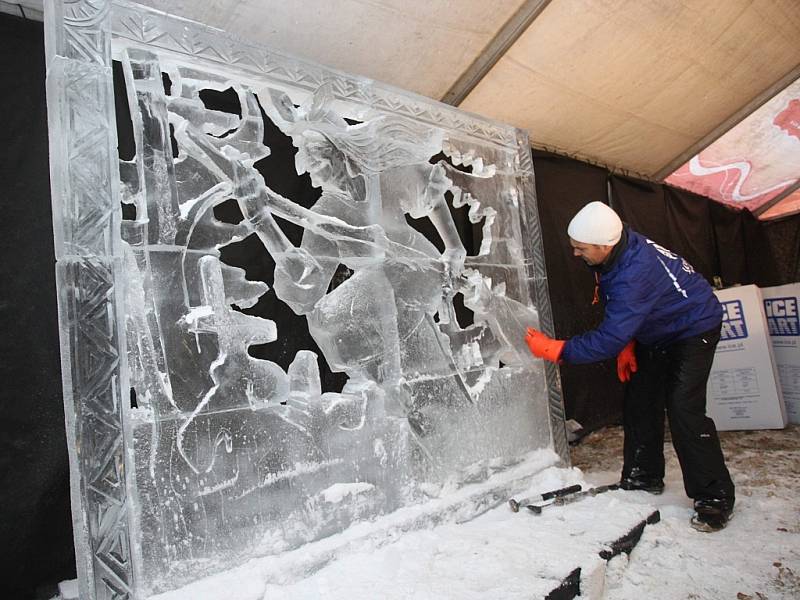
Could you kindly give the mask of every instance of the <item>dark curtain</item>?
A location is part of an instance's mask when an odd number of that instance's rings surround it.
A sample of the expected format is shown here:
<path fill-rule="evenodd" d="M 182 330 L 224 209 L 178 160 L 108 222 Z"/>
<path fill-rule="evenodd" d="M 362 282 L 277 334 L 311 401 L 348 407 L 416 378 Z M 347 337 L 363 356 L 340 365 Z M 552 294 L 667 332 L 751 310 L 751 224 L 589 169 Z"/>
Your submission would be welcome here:
<path fill-rule="evenodd" d="M 0 89 L 0 114 L 4 116 L 2 153 L 3 213 L 2 255 L 6 258 L 0 262 L 0 331 L 0 377 L 4 382 L 0 404 L 0 559 L 6 573 L 0 580 L 0 598 L 19 599 L 53 596 L 52 590 L 38 589 L 41 585 L 75 577 L 69 494 L 69 474 L 63 410 L 55 284 L 53 230 L 50 206 L 44 52 L 42 24 L 0 14 Z"/>
<path fill-rule="evenodd" d="M 746 275 L 747 280 L 742 282 L 728 282 L 723 279 L 723 284 L 727 285 L 735 283 L 750 283 L 763 287 L 778 285 L 790 281 L 781 281 L 775 254 L 770 244 L 769 232 L 764 223 L 759 221 L 748 211 L 740 211 L 740 216 L 742 220 L 743 236 L 743 245 L 742 252 L 745 257 L 745 262 L 747 270 Z M 718 246 L 718 251 L 723 252 L 722 248 Z M 796 246 L 794 252 L 799 253 Z"/>
<path fill-rule="evenodd" d="M 597 326 L 602 321 L 603 311 L 601 304 L 592 305 L 595 282 L 593 274 L 580 259 L 573 256 L 566 231 L 569 221 L 582 206 L 591 201 L 607 201 L 607 173 L 604 169 L 548 153 L 534 151 L 533 156 L 537 195 L 556 337 L 567 338 Z M 616 368 L 614 360 L 584 365 L 562 365 L 560 369 L 567 417 L 593 428 L 616 422 L 621 414 L 622 388 L 616 377 Z"/>
<path fill-rule="evenodd" d="M 646 235 L 652 240 L 684 257 L 711 282 L 715 273 L 714 254 L 714 236 L 710 216 L 710 204 L 707 199 L 675 188 L 634 179 L 612 175 L 610 179 L 611 191 L 611 204 L 623 220 L 635 230 Z"/>
<path fill-rule="evenodd" d="M 764 287 L 797 281 L 797 277 L 777 263 L 780 257 L 791 265 L 790 256 L 794 256 L 795 265 L 798 254 L 798 245 L 792 246 L 791 240 L 772 235 L 779 230 L 773 228 L 773 224 L 761 222 L 748 211 L 736 211 L 720 204 L 711 202 L 710 207 L 715 240 L 716 257 L 718 268 L 717 273 L 723 286 L 755 284 Z M 800 223 L 800 215 L 788 219 L 790 223 Z"/>
<path fill-rule="evenodd" d="M 779 285 L 787 283 L 800 281 L 800 214 L 766 223 L 762 226 L 766 236 L 769 253 L 773 261 L 776 279 L 774 284 Z"/>

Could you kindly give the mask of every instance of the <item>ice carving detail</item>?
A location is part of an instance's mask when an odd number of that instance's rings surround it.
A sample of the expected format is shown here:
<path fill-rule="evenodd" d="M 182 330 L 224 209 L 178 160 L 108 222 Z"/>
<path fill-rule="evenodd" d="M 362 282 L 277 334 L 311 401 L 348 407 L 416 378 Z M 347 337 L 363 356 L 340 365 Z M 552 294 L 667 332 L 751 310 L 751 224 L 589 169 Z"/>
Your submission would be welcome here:
<path fill-rule="evenodd" d="M 111 386 L 103 418 L 117 410 L 120 421 L 85 448 L 125 447 L 112 457 L 119 489 L 133 491 L 130 504 L 122 493 L 110 511 L 87 502 L 78 514 L 108 514 L 123 539 L 117 565 L 103 551 L 109 544 L 91 537 L 98 568 L 94 589 L 144 597 L 255 555 L 276 553 L 342 530 L 355 520 L 374 517 L 489 475 L 488 463 L 505 466 L 527 451 L 552 445 L 547 399 L 549 384 L 541 364 L 522 353 L 520 328 L 539 319 L 530 294 L 522 199 L 531 189 L 531 172 L 516 143 L 518 132 L 399 92 L 269 53 L 238 47 L 236 42 L 130 3 L 68 2 L 67 20 L 87 28 L 63 39 L 61 51 L 91 64 L 51 72 L 63 76 L 77 112 L 92 103 L 112 115 L 109 72 L 100 66 L 90 88 L 80 89 L 97 60 L 110 62 L 107 16 L 114 17 L 115 53 L 122 63 L 136 151 L 132 160 L 91 162 L 98 150 L 74 165 L 76 187 L 92 172 L 92 192 L 105 203 L 92 220 L 74 222 L 73 249 L 106 252 L 99 261 L 93 256 L 60 278 L 78 298 L 94 284 L 108 303 L 106 328 L 123 353 L 103 352 Z M 266 282 L 248 279 L 250 270 L 224 261 L 244 247 L 260 249 L 264 265 L 275 265 Z M 276 192 L 275 179 L 293 171 L 309 179 L 320 195 L 309 202 Z M 295 156 L 280 174 L 264 166 L 279 141 L 275 127 L 289 140 Z M 208 92 L 227 95 L 237 105 L 230 113 L 209 107 Z M 343 373 L 346 381 L 340 392 L 328 389 L 322 371 Z M 99 130 L 99 119 L 75 122 L 76 139 Z M 465 247 L 464 230 L 480 227 L 480 249 Z M 215 211 L 236 205 L 240 222 L 222 222 Z M 87 210 L 96 199 L 85 193 L 76 199 L 75 210 Z M 269 57 L 248 71 L 241 57 Z M 474 311 L 474 322 L 464 326 L 462 304 Z M 118 223 L 117 199 L 131 217 Z M 457 223 L 454 215 L 462 208 L 469 215 Z M 114 148 L 110 132 L 102 151 Z M 88 52 L 93 34 L 99 45 Z M 95 352 L 87 345 L 72 352 Z"/>

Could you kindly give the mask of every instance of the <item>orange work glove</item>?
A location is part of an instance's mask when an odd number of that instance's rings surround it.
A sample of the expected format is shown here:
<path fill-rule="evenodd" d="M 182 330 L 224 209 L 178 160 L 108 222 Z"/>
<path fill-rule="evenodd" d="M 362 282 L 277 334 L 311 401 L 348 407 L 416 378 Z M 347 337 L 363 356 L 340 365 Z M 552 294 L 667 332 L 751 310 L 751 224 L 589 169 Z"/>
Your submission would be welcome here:
<path fill-rule="evenodd" d="M 635 353 L 635 340 L 631 340 L 623 349 L 619 354 L 617 358 L 617 372 L 619 380 L 624 383 L 629 381 L 638 368 Z"/>
<path fill-rule="evenodd" d="M 537 357 L 556 363 L 560 362 L 560 356 L 566 341 L 553 339 L 541 332 L 529 327 L 526 334 L 526 342 L 532 354 Z"/>

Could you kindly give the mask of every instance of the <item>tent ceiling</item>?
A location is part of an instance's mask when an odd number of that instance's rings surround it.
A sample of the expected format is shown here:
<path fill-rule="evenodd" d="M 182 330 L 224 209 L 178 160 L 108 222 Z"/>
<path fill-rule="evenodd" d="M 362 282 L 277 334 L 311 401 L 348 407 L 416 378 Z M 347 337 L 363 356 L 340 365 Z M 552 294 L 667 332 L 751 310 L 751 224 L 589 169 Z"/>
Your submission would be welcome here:
<path fill-rule="evenodd" d="M 683 155 L 733 114 L 796 68 L 800 62 L 800 14 L 796 0 L 730 0 L 711 2 L 704 0 L 652 0 L 645 2 L 626 0 L 553 0 L 463 103 L 461 107 L 530 129 L 534 143 L 654 178 L 672 171 L 691 156 Z"/>
<path fill-rule="evenodd" d="M 142 4 L 208 24 L 245 38 L 342 70 L 382 81 L 439 100 L 460 75 L 478 56 L 525 0 L 496 0 L 489 2 L 474 0 L 306 0 L 299 2 L 277 0 L 141 0 Z"/>
<path fill-rule="evenodd" d="M 800 76 L 800 13 L 797 0 L 446 0 L 307 0 L 303 2 L 268 0 L 141 0 L 143 4 L 224 29 L 239 36 L 340 69 L 383 81 L 434 98 L 464 98 L 461 107 L 529 130 L 533 144 L 649 178 L 660 179 L 671 173 Z M 796 206 L 791 194 L 761 216 L 780 215 L 785 207 Z M 41 10 L 41 0 L 4 0 L 0 9 L 16 4 Z M 770 159 L 772 164 L 787 160 L 778 154 Z"/>

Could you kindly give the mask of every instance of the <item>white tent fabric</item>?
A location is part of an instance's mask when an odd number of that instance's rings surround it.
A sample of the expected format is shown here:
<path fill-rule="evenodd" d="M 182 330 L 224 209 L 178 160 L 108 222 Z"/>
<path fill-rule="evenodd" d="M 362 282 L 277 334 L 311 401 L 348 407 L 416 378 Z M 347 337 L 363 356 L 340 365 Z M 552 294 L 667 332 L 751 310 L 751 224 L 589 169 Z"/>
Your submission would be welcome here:
<path fill-rule="evenodd" d="M 645 3 L 628 0 L 553 0 L 463 103 L 461 107 L 530 129 L 535 144 L 654 178 L 733 114 L 798 66 L 800 59 L 800 14 L 796 0 L 730 0 L 711 2 L 704 0 L 651 0 Z M 692 155 L 688 155 L 667 172 L 675 169 Z"/>
<path fill-rule="evenodd" d="M 800 14 L 798 0 L 500 0 L 309 0 L 290 2 L 276 0 L 140 0 L 148 6 L 223 29 L 235 35 L 342 70 L 377 79 L 436 99 L 463 98 L 459 107 L 529 130 L 534 145 L 605 165 L 614 170 L 661 181 L 800 76 Z M 40 15 L 42 0 L 0 0 L 0 11 L 21 6 L 28 15 Z M 795 162 L 776 148 L 764 164 L 790 163 L 787 177 L 800 178 Z M 782 215 L 798 204 L 788 192 L 787 197 L 764 212 L 762 218 Z"/>
<path fill-rule="evenodd" d="M 463 71 L 471 64 L 524 0 L 496 0 L 489 2 L 470 0 L 306 0 L 300 1 L 262 0 L 141 0 L 140 4 L 192 19 L 268 46 L 342 70 L 382 81 L 436 99 L 440 99 Z"/>

